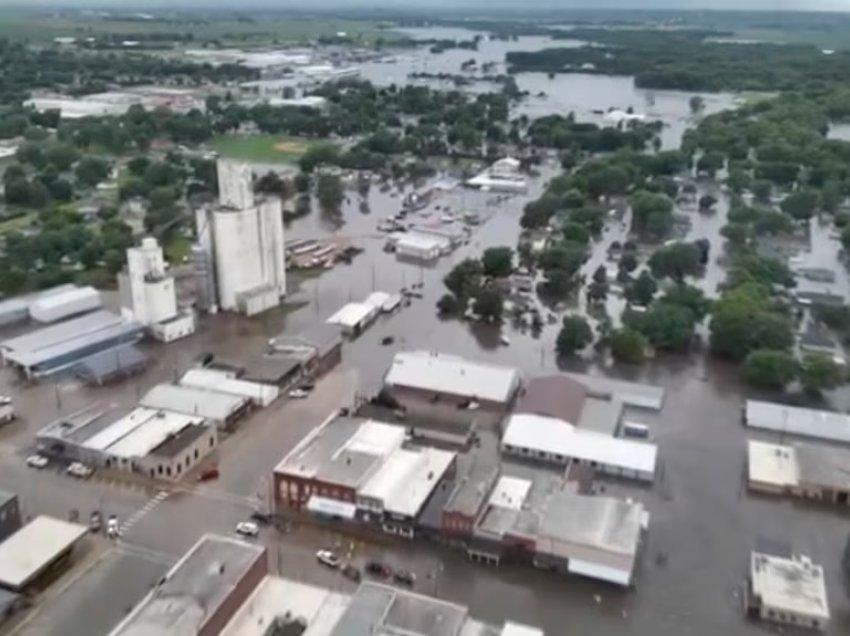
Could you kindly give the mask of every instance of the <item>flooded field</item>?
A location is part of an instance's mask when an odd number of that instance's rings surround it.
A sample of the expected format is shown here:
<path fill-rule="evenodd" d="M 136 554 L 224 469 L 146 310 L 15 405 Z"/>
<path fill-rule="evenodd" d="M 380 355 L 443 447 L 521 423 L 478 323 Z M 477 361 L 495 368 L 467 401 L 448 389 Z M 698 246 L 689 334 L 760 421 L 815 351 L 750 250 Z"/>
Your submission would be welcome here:
<path fill-rule="evenodd" d="M 544 73 L 519 73 L 514 76 L 520 90 L 530 93 L 516 106 L 514 114 L 534 117 L 575 112 L 577 120 L 602 124 L 604 115 L 600 111 L 633 108 L 635 112 L 645 114 L 649 120 L 662 120 L 665 126 L 661 134 L 662 146 L 666 148 L 678 148 L 683 131 L 695 123 L 697 117 L 734 107 L 741 99 L 732 93 L 698 94 L 704 99 L 704 108 L 698 116 L 691 112 L 689 99 L 697 93 L 649 90 L 637 88 L 632 77 L 579 74 L 560 74 L 551 79 Z M 578 40 L 555 40 L 541 36 L 525 36 L 513 41 L 488 40 L 485 33 L 462 29 L 434 28 L 401 29 L 415 39 L 445 39 L 468 40 L 479 34 L 482 38 L 477 51 L 453 49 L 437 54 L 431 53 L 427 47 L 389 55 L 384 61 L 367 63 L 360 66 L 363 78 L 379 85 L 421 83 L 444 89 L 455 89 L 454 82 L 423 79 L 409 79 L 410 73 L 449 74 L 463 74 L 471 78 L 506 73 L 505 54 L 512 51 L 531 51 L 555 47 L 577 47 L 585 44 Z M 475 82 L 462 89 L 475 92 L 499 90 L 499 85 L 486 82 Z M 470 59 L 477 61 L 476 70 L 468 72 L 461 72 L 461 64 Z M 481 69 L 484 64 L 493 64 L 485 74 Z"/>

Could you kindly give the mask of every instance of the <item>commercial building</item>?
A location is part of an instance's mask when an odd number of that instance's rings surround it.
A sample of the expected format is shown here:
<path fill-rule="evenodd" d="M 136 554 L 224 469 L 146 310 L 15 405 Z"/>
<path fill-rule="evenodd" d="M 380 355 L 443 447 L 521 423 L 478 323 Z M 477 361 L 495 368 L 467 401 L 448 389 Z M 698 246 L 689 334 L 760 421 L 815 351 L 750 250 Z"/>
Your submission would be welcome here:
<path fill-rule="evenodd" d="M 51 323 L 101 308 L 101 297 L 99 292 L 92 287 L 81 287 L 69 286 L 60 288 L 55 291 L 40 295 L 30 303 L 29 308 L 30 317 L 37 322 Z"/>
<path fill-rule="evenodd" d="M 451 540 L 454 539 L 463 540 L 472 535 L 476 522 L 489 498 L 500 473 L 498 465 L 480 461 L 472 461 L 458 468 L 458 476 L 448 499 L 441 509 L 440 531 Z"/>
<path fill-rule="evenodd" d="M 6 491 L 0 491 L 0 543 L 21 528 L 21 516 L 18 497 L 16 494 Z"/>
<path fill-rule="evenodd" d="M 209 369 L 191 369 L 184 374 L 179 383 L 183 386 L 212 391 L 247 399 L 256 407 L 265 407 L 271 404 L 279 395 L 280 390 L 278 386 L 249 381 L 235 377 L 235 374 L 224 371 Z"/>
<path fill-rule="evenodd" d="M 748 444 L 748 474 L 749 486 L 752 490 L 772 494 L 785 494 L 846 505 L 850 504 L 850 450 L 845 448 L 820 446 L 798 443 L 790 445 L 779 445 L 750 440 Z"/>
<path fill-rule="evenodd" d="M 410 538 L 414 536 L 416 523 L 422 510 L 438 484 L 450 471 L 454 471 L 455 453 L 428 447 L 397 448 L 356 493 L 357 508 L 365 520 L 380 522 L 384 532 Z"/>
<path fill-rule="evenodd" d="M 196 416 L 215 424 L 221 428 L 228 427 L 245 414 L 250 406 L 250 400 L 242 396 L 237 396 L 214 391 L 172 384 L 159 384 L 150 389 L 139 401 L 140 406 L 152 409 L 168 411 Z"/>
<path fill-rule="evenodd" d="M 649 515 L 641 503 L 600 496 L 585 496 L 566 491 L 551 494 L 539 517 L 539 524 L 535 533 L 535 564 L 539 567 L 549 567 L 564 572 L 593 578 L 622 586 L 632 585 L 637 557 L 643 534 L 648 527 Z"/>
<path fill-rule="evenodd" d="M 613 435 L 617 432 L 620 426 L 623 410 L 623 403 L 618 397 L 610 395 L 594 396 L 582 382 L 564 374 L 553 375 L 531 378 L 523 386 L 514 409 L 514 413 L 538 415 L 562 420 L 582 430 L 587 430 Z"/>
<path fill-rule="evenodd" d="M 423 351 L 397 353 L 384 379 L 384 388 L 401 407 L 412 414 L 447 422 L 455 421 L 462 422 L 478 421 L 483 424 L 498 421 L 509 409 L 520 387 L 520 375 L 518 369 L 470 361 L 453 355 Z"/>
<path fill-rule="evenodd" d="M 84 526 L 46 516 L 39 516 L 0 543 L 0 587 L 16 592 L 24 591 L 49 570 L 62 567 L 68 560 L 75 545 L 88 534 L 88 529 Z"/>
<path fill-rule="evenodd" d="M 354 337 L 358 336 L 373 322 L 380 312 L 380 308 L 369 304 L 357 302 L 351 302 L 345 305 L 325 321 L 328 325 L 335 325 L 340 329 L 342 333 L 350 337 Z"/>
<path fill-rule="evenodd" d="M 319 377 L 337 365 L 342 360 L 342 341 L 341 332 L 338 326 L 321 322 L 317 322 L 293 334 L 282 332 L 269 341 L 269 348 L 276 353 L 289 357 L 300 360 L 300 372 L 306 377 Z"/>
<path fill-rule="evenodd" d="M 823 567 L 812 563 L 807 557 L 790 555 L 779 556 L 753 552 L 751 556 L 749 581 L 746 592 L 746 606 L 749 616 L 772 622 L 824 631 L 829 623 L 830 615 Z"/>
<path fill-rule="evenodd" d="M 271 354 L 253 356 L 245 361 L 243 371 L 239 377 L 244 380 L 274 386 L 281 389 L 296 384 L 305 374 L 301 359 L 280 354 Z"/>
<path fill-rule="evenodd" d="M 311 501 L 317 499 L 356 505 L 358 491 L 392 454 L 402 446 L 406 437 L 404 428 L 378 422 L 349 417 L 337 417 L 333 416 L 306 436 L 274 469 L 273 478 L 277 508 L 299 510 L 308 507 Z"/>
<path fill-rule="evenodd" d="M 144 334 L 144 326 L 133 320 L 128 321 L 110 312 L 100 310 L 69 320 L 57 323 L 0 343 L 0 351 L 6 364 L 16 367 L 28 378 L 42 377 L 70 369 L 88 356 L 138 341 Z"/>
<path fill-rule="evenodd" d="M 775 403 L 747 399 L 744 415 L 745 425 L 754 428 L 789 435 L 814 438 L 850 444 L 850 415 L 834 412 L 796 407 Z"/>
<path fill-rule="evenodd" d="M 211 287 L 215 292 L 215 299 L 210 301 L 213 307 L 254 315 L 279 305 L 286 292 L 286 271 L 283 217 L 279 198 L 254 199 L 251 169 L 248 165 L 220 160 L 218 164 L 219 204 L 196 210 L 196 229 L 201 253 L 195 258 L 199 276 L 212 277 L 210 282 L 200 281 L 202 288 Z M 199 255 L 204 257 L 201 265 Z"/>
<path fill-rule="evenodd" d="M 224 628 L 267 575 L 269 570 L 267 551 L 263 546 L 214 535 L 204 535 L 173 567 L 156 586 L 109 635 L 116 636 L 217 636 Z"/>
<path fill-rule="evenodd" d="M 566 466 L 575 463 L 587 465 L 597 471 L 615 476 L 651 482 L 655 479 L 657 448 L 654 444 L 611 437 L 604 434 L 581 430 L 565 421 L 549 417 L 526 414 L 515 414 L 509 418 L 501 443 L 501 449 L 506 454 Z"/>
<path fill-rule="evenodd" d="M 398 258 L 423 262 L 432 262 L 451 251 L 452 247 L 451 242 L 445 238 L 418 232 L 404 232 L 393 235 L 389 240 Z"/>
<path fill-rule="evenodd" d="M 145 237 L 140 246 L 126 249 L 127 263 L 126 271 L 120 273 L 118 279 L 122 310 L 127 317 L 135 320 L 149 328 L 152 335 L 161 341 L 169 342 L 194 333 L 195 327 L 194 315 L 190 312 L 179 313 L 174 279 L 167 271 L 162 249 L 155 238 Z"/>
<path fill-rule="evenodd" d="M 184 477 L 202 462 L 218 446 L 218 430 L 214 425 L 188 425 L 169 436 L 138 461 L 138 471 L 154 479 L 178 480 Z"/>

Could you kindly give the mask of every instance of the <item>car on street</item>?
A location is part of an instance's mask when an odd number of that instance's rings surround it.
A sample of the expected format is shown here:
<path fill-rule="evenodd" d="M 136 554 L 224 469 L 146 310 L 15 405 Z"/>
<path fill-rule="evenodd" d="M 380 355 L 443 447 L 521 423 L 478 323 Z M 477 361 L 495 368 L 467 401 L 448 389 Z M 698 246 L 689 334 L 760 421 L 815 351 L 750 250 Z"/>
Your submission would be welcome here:
<path fill-rule="evenodd" d="M 309 396 L 308 392 L 302 389 L 294 389 L 288 392 L 288 396 L 292 399 L 301 399 L 305 398 Z"/>
<path fill-rule="evenodd" d="M 250 519 L 255 522 L 262 525 L 270 525 L 273 521 L 273 515 L 259 511 L 260 510 L 255 510 L 251 512 Z"/>
<path fill-rule="evenodd" d="M 366 572 L 375 577 L 383 579 L 389 578 L 392 574 L 392 570 L 384 564 L 377 561 L 369 561 L 365 568 Z"/>
<path fill-rule="evenodd" d="M 67 466 L 66 473 L 72 476 L 82 479 L 87 479 L 94 473 L 93 469 L 80 462 L 75 462 Z"/>
<path fill-rule="evenodd" d="M 259 528 L 257 524 L 251 521 L 241 521 L 236 526 L 236 532 L 241 535 L 251 537 L 257 536 L 259 532 Z"/>
<path fill-rule="evenodd" d="M 333 552 L 329 550 L 319 550 L 316 554 L 317 559 L 319 563 L 328 567 L 333 568 L 338 568 L 340 565 L 340 560 L 338 556 Z"/>
<path fill-rule="evenodd" d="M 198 482 L 203 482 L 217 479 L 219 476 L 219 469 L 216 467 L 210 467 L 202 470 L 198 477 Z"/>
<path fill-rule="evenodd" d="M 110 539 L 118 538 L 120 534 L 120 528 L 117 516 L 115 515 L 110 515 L 107 521 L 107 526 L 106 531 L 107 537 L 112 538 Z"/>
<path fill-rule="evenodd" d="M 342 568 L 341 572 L 344 577 L 349 579 L 357 583 L 360 582 L 362 577 L 361 572 L 357 567 L 351 564 L 348 564 Z"/>
<path fill-rule="evenodd" d="M 89 520 L 89 530 L 94 533 L 98 533 L 102 527 L 102 517 L 99 511 L 95 511 L 91 513 Z"/>
<path fill-rule="evenodd" d="M 393 344 L 394 342 L 394 337 L 392 336 L 386 336 L 381 339 L 380 344 L 383 346 L 388 346 Z"/>
<path fill-rule="evenodd" d="M 39 469 L 46 467 L 50 461 L 46 457 L 37 454 L 27 457 L 26 462 L 28 466 Z"/>
<path fill-rule="evenodd" d="M 394 582 L 405 585 L 411 587 L 415 584 L 416 579 L 415 575 L 411 572 L 404 570 L 398 570 L 394 573 L 393 578 Z"/>

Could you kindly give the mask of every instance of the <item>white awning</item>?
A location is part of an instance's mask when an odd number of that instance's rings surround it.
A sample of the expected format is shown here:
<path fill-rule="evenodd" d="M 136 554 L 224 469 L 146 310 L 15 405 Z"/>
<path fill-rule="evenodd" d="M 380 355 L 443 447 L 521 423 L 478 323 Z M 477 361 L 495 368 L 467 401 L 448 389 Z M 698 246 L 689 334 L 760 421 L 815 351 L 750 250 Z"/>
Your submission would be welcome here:
<path fill-rule="evenodd" d="M 312 513 L 327 516 L 338 517 L 346 519 L 354 519 L 356 512 L 356 506 L 353 504 L 323 497 L 311 496 L 307 504 L 308 511 Z"/>
<path fill-rule="evenodd" d="M 568 566 L 569 572 L 604 581 L 624 586 L 629 586 L 631 579 L 631 572 L 598 564 L 576 559 L 569 559 Z"/>

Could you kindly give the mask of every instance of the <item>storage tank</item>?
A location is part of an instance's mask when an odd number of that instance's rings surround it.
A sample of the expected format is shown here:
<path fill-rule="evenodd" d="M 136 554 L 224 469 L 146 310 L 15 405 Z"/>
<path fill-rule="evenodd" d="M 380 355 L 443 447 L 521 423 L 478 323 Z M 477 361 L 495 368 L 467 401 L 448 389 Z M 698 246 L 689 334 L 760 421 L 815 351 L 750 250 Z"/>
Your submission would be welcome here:
<path fill-rule="evenodd" d="M 101 298 L 99 292 L 91 286 L 85 287 L 74 287 L 40 297 L 30 304 L 29 312 L 32 319 L 44 323 L 49 323 L 97 309 L 101 307 Z"/>

